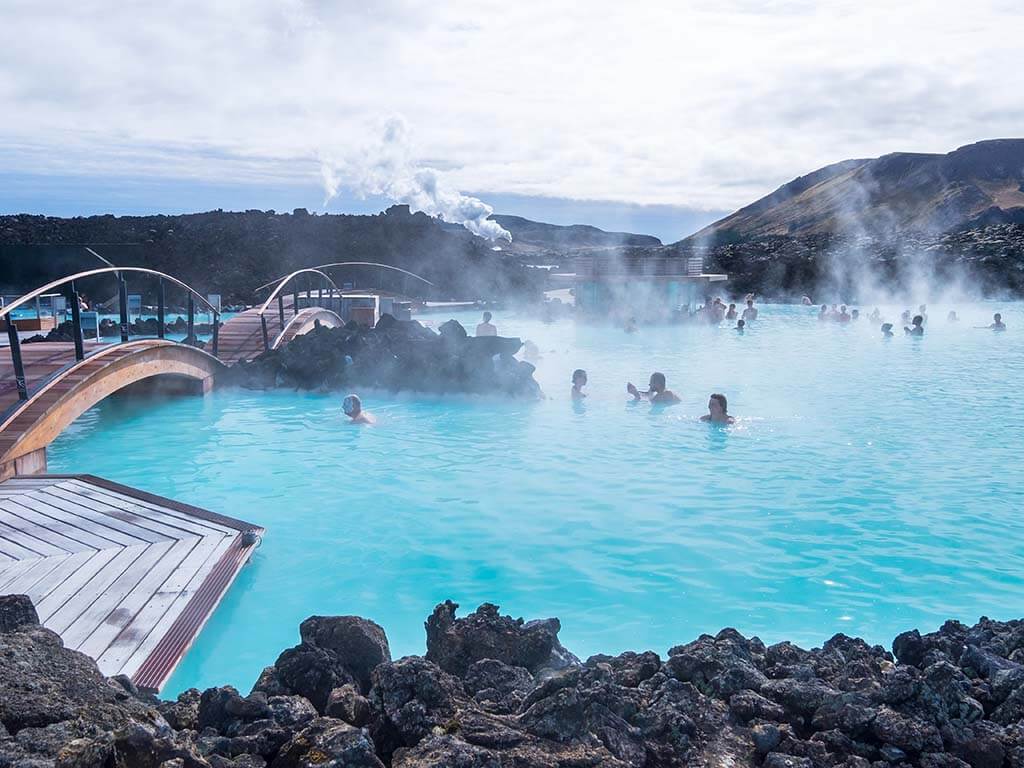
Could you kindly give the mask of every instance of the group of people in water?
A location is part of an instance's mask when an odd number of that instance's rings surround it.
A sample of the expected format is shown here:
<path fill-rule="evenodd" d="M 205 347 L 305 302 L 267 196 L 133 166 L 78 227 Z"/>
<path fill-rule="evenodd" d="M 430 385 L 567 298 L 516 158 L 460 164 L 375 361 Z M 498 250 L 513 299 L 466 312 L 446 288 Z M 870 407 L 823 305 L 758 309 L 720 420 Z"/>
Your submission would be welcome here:
<path fill-rule="evenodd" d="M 680 403 L 681 399 L 675 393 L 668 389 L 665 375 L 660 372 L 651 373 L 647 391 L 641 391 L 632 383 L 627 383 L 626 391 L 636 401 L 646 400 L 654 405 L 668 406 Z M 734 418 L 728 414 L 728 405 L 726 395 L 719 393 L 710 394 L 708 406 L 710 412 L 700 418 L 703 422 L 734 424 Z M 589 379 L 584 369 L 576 369 L 572 375 L 572 385 L 570 396 L 574 402 L 582 401 L 587 396 L 583 389 Z"/>
<path fill-rule="evenodd" d="M 822 304 L 818 316 L 818 322 L 837 322 L 843 324 L 857 321 L 861 317 L 858 309 L 848 310 L 847 305 L 830 305 Z M 928 319 L 927 306 L 923 304 L 918 307 L 918 313 L 912 316 L 908 308 L 901 313 L 904 335 L 911 337 L 923 337 Z M 994 313 L 992 324 L 976 328 L 997 331 L 1006 331 L 1006 326 L 1000 313 Z M 884 338 L 894 337 L 893 329 L 894 325 L 890 322 L 881 322 L 880 329 Z M 873 323 L 878 323 L 883 320 L 879 307 L 875 307 L 867 318 Z M 950 310 L 947 316 L 947 322 L 959 322 L 960 318 L 955 310 Z M 804 296 L 804 304 L 810 303 L 809 297 Z"/>
<path fill-rule="evenodd" d="M 758 310 L 754 306 L 752 294 L 746 297 L 746 307 L 740 316 L 735 303 L 725 304 L 719 297 L 708 301 L 692 315 L 711 324 L 717 324 L 725 320 L 737 320 L 736 330 L 742 332 L 748 322 L 758 318 Z M 680 398 L 668 388 L 665 375 L 659 371 L 651 374 L 647 390 L 641 391 L 632 383 L 627 383 L 626 392 L 636 401 L 645 400 L 654 405 L 669 406 L 681 402 Z M 818 316 L 819 322 L 853 323 L 860 319 L 860 311 L 855 308 L 851 310 L 846 305 L 822 304 Z M 728 401 L 724 394 L 714 393 L 709 396 L 708 413 L 701 417 L 701 421 L 725 424 L 735 423 L 734 417 L 728 413 Z M 359 395 L 351 394 L 344 398 L 343 411 L 353 424 L 373 424 L 377 421 L 372 414 L 364 410 Z M 912 337 L 923 337 L 928 318 L 926 305 L 921 304 L 916 315 L 911 316 L 910 310 L 904 310 L 901 315 L 905 335 Z M 572 374 L 570 400 L 579 403 L 587 397 L 584 388 L 588 382 L 587 372 L 577 368 Z M 497 330 L 491 312 L 484 312 L 480 323 L 476 327 L 476 336 L 497 336 Z M 995 313 L 991 324 L 976 328 L 997 331 L 1007 330 L 1000 313 Z M 893 337 L 893 323 L 883 321 L 880 326 L 883 337 Z M 877 323 L 883 319 L 879 308 L 875 307 L 868 317 L 870 322 Z M 960 318 L 954 309 L 947 314 L 947 322 L 959 322 Z M 631 317 L 626 324 L 627 333 L 636 331 L 636 321 Z M 811 304 L 810 299 L 805 296 L 803 304 Z"/>

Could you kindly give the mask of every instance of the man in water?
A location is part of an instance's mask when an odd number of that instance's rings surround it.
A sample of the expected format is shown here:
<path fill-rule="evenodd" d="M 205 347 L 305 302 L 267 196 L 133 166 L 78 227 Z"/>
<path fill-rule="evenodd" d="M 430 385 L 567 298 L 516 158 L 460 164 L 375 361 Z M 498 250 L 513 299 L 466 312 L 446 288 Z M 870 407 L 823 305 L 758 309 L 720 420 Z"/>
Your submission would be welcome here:
<path fill-rule="evenodd" d="M 851 312 L 851 321 L 855 321 L 859 320 L 860 315 L 859 311 L 860 310 L 855 308 Z"/>
<path fill-rule="evenodd" d="M 846 305 L 842 305 L 841 310 L 837 317 L 835 318 L 839 323 L 844 324 L 851 322 L 851 317 L 848 313 Z"/>
<path fill-rule="evenodd" d="M 572 375 L 572 380 L 571 399 L 574 401 L 580 401 L 588 396 L 581 389 L 586 385 L 588 380 L 586 371 L 582 369 L 576 369 Z"/>
<path fill-rule="evenodd" d="M 881 331 L 884 338 L 890 338 L 894 336 L 892 331 L 893 325 L 892 323 L 883 323 L 881 326 Z"/>
<path fill-rule="evenodd" d="M 491 323 L 492 315 L 489 311 L 484 311 L 482 318 L 482 322 L 477 325 L 476 330 L 476 337 L 487 336 L 497 336 L 497 331 L 496 326 Z"/>
<path fill-rule="evenodd" d="M 745 330 L 745 320 L 741 318 L 737 321 L 737 325 L 735 326 L 735 330 L 741 334 L 743 334 Z"/>
<path fill-rule="evenodd" d="M 701 417 L 701 421 L 715 423 L 732 424 L 736 420 L 727 413 L 727 400 L 725 395 L 719 393 L 715 393 L 710 396 L 708 405 L 709 409 L 709 413 Z"/>
<path fill-rule="evenodd" d="M 824 322 L 829 319 L 827 314 L 828 310 L 827 305 L 823 304 L 820 309 L 818 316 L 818 322 Z"/>
<path fill-rule="evenodd" d="M 747 322 L 758 319 L 758 310 L 753 305 L 753 299 L 748 299 L 745 305 L 747 305 L 742 314 L 742 319 Z"/>
<path fill-rule="evenodd" d="M 924 318 L 920 315 L 915 315 L 912 323 L 912 327 L 904 327 L 905 334 L 909 336 L 918 337 L 923 337 L 924 333 L 923 322 L 924 324 Z"/>
<path fill-rule="evenodd" d="M 1001 313 L 996 313 L 993 317 L 994 322 L 987 327 L 990 329 L 996 331 L 1006 331 L 1006 326 L 1001 317 Z"/>
<path fill-rule="evenodd" d="M 351 419 L 350 424 L 372 425 L 376 423 L 375 417 L 370 413 L 362 410 L 361 401 L 358 395 L 350 394 L 343 400 L 343 412 Z"/>
<path fill-rule="evenodd" d="M 651 373 L 649 384 L 649 390 L 645 392 L 641 392 L 631 383 L 627 383 L 627 391 L 637 402 L 643 398 L 648 399 L 652 404 L 667 405 L 672 405 L 681 401 L 671 390 L 666 389 L 666 378 L 664 374 L 659 372 Z"/>
<path fill-rule="evenodd" d="M 735 303 L 730 303 L 728 306 L 728 310 L 725 316 L 725 319 L 730 320 L 735 320 L 738 314 L 736 310 L 736 306 Z"/>

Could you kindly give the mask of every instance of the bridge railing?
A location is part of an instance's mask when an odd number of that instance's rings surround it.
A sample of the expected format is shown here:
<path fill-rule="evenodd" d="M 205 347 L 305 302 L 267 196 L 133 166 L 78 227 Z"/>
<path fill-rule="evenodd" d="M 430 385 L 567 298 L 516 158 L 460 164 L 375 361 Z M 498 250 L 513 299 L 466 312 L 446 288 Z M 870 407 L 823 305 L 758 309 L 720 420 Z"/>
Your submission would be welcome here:
<path fill-rule="evenodd" d="M 16 300 L 0 308 L 0 320 L 4 320 L 7 328 L 11 357 L 19 400 L 24 401 L 29 399 L 29 391 L 18 332 L 13 311 L 32 302 L 39 296 L 63 287 L 71 312 L 76 362 L 86 359 L 82 328 L 80 298 L 75 282 L 98 275 L 115 274 L 118 282 L 121 344 L 129 341 L 130 323 L 128 308 L 128 294 L 126 273 L 139 273 L 158 278 L 157 295 L 157 337 L 165 339 L 166 319 L 165 282 L 184 288 L 187 293 L 187 334 L 184 342 L 191 344 L 195 339 L 195 317 L 196 299 L 208 308 L 212 315 L 212 338 L 211 343 L 213 356 L 217 357 L 220 319 L 220 310 L 190 286 L 174 277 L 156 270 L 140 267 L 119 267 L 113 266 L 81 272 L 53 281 L 22 296 Z"/>
<path fill-rule="evenodd" d="M 318 292 L 318 300 L 322 302 L 325 286 L 329 296 L 340 291 L 332 279 L 318 268 L 304 268 L 293 272 L 281 278 L 263 285 L 256 289 L 257 293 L 271 286 L 276 286 L 257 312 L 260 318 L 262 336 L 265 350 L 269 351 L 271 347 L 266 313 L 272 302 L 276 301 L 280 324 L 283 331 L 286 325 L 284 299 L 284 289 L 287 285 L 292 284 L 293 316 L 298 314 L 300 307 L 300 287 L 297 278 L 302 275 L 306 275 L 306 295 L 309 300 L 313 301 L 313 287 L 311 275 L 316 275 L 323 279 L 319 281 Z"/>

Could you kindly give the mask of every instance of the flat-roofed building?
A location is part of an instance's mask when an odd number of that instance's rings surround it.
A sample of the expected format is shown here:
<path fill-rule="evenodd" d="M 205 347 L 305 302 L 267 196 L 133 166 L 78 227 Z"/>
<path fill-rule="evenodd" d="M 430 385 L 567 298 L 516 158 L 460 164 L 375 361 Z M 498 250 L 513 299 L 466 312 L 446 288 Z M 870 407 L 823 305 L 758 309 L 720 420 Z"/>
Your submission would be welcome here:
<path fill-rule="evenodd" d="M 704 273 L 702 256 L 690 256 L 616 253 L 576 257 L 573 285 L 577 310 L 584 315 L 617 318 L 635 317 L 639 320 L 669 320 L 680 311 L 692 311 L 714 292 L 713 284 L 727 281 L 727 275 Z"/>

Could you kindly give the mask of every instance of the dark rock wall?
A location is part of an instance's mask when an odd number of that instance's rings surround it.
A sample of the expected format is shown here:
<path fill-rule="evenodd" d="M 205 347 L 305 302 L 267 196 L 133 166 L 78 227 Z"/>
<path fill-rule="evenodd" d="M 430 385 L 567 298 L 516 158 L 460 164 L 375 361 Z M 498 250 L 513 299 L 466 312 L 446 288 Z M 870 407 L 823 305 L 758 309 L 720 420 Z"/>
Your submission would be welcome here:
<path fill-rule="evenodd" d="M 173 702 L 140 695 L 125 679 L 104 679 L 89 658 L 63 648 L 57 635 L 39 626 L 26 599 L 15 596 L 0 599 L 0 765 L 4 767 L 287 768 L 322 766 L 421 768 L 683 767 L 852 768 L 1021 768 L 1024 758 L 1024 621 L 998 622 L 983 618 L 972 628 L 951 620 L 934 633 L 905 632 L 895 639 L 892 652 L 840 634 L 813 651 L 784 642 L 770 646 L 729 629 L 671 648 L 664 659 L 652 651 L 593 657 L 582 663 L 559 645 L 557 619 L 528 622 L 503 615 L 490 603 L 459 619 L 453 602 L 439 604 L 427 621 L 427 654 L 392 660 L 383 628 L 359 616 L 311 617 L 300 626 L 301 644 L 282 653 L 246 697 L 230 687 L 186 691 Z"/>

